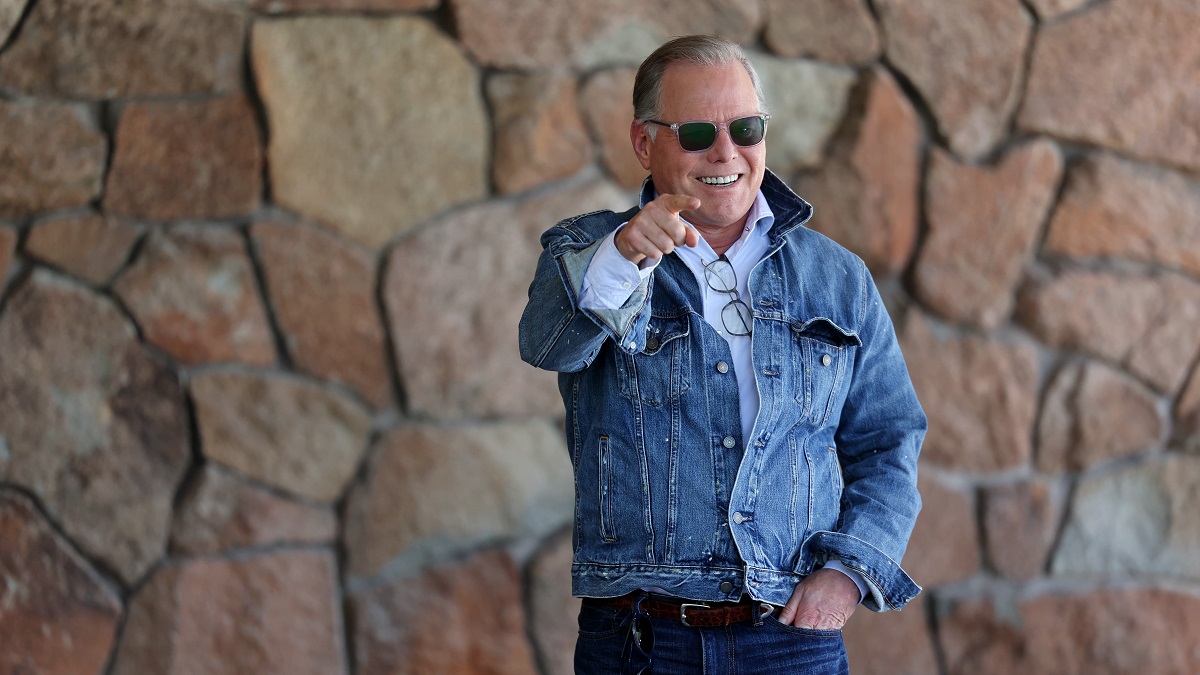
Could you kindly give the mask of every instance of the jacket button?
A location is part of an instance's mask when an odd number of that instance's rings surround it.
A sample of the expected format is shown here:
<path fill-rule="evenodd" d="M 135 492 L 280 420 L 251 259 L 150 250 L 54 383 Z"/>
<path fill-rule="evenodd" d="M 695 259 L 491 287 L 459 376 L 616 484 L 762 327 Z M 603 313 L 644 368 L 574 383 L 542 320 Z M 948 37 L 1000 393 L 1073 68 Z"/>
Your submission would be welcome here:
<path fill-rule="evenodd" d="M 723 581 L 719 586 L 720 591 L 723 593 L 729 593 L 733 590 L 734 586 L 733 582 L 727 581 Z"/>
<path fill-rule="evenodd" d="M 728 362 L 721 361 L 716 364 L 716 369 L 719 373 L 724 374 L 728 373 L 729 369 Z"/>
<path fill-rule="evenodd" d="M 648 339 L 646 346 L 647 350 L 652 351 L 656 350 L 660 345 L 660 341 L 656 338 L 652 337 Z"/>
<path fill-rule="evenodd" d="M 735 525 L 739 525 L 746 521 L 746 517 L 740 512 L 734 512 L 732 519 Z"/>
<path fill-rule="evenodd" d="M 821 364 L 827 367 L 831 364 L 832 360 L 830 354 L 826 354 L 821 357 Z"/>
<path fill-rule="evenodd" d="M 725 448 L 730 449 L 734 448 L 736 444 L 736 440 L 731 436 L 727 436 L 723 439 L 722 444 Z"/>

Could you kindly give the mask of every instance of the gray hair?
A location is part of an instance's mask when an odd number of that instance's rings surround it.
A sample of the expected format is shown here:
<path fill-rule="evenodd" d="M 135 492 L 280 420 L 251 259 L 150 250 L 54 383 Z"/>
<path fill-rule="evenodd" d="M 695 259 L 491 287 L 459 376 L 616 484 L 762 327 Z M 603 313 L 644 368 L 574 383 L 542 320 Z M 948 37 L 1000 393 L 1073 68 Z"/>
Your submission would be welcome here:
<path fill-rule="evenodd" d="M 634 118 L 640 121 L 660 118 L 662 111 L 662 80 L 669 66 L 679 63 L 709 66 L 739 63 L 745 68 L 752 82 L 760 112 L 768 112 L 760 79 L 745 53 L 739 45 L 725 38 L 715 35 L 691 35 L 674 38 L 662 45 L 643 61 L 636 74 L 633 92 Z M 650 125 L 647 130 L 653 140 L 658 127 Z"/>

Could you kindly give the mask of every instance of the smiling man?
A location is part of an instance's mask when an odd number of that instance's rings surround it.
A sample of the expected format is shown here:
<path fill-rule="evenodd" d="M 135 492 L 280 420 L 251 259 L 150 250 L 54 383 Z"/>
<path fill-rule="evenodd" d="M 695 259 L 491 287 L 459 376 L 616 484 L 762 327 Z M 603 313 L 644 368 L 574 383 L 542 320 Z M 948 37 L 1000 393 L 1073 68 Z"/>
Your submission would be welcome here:
<path fill-rule="evenodd" d="M 813 208 L 765 168 L 768 111 L 757 76 L 739 46 L 716 36 L 688 36 L 665 43 L 642 63 L 635 81 L 631 142 L 638 160 L 650 172 L 638 206 L 624 213 L 596 212 L 564 220 L 542 236 L 542 253 L 520 327 L 521 356 L 533 366 L 558 371 L 576 487 L 573 589 L 583 599 L 575 661 L 578 673 L 846 673 L 849 668 L 840 629 L 859 603 L 875 611 L 901 608 L 921 590 L 898 565 L 921 504 L 916 485 L 917 459 L 926 425 L 884 305 L 862 260 L 805 225 Z"/>

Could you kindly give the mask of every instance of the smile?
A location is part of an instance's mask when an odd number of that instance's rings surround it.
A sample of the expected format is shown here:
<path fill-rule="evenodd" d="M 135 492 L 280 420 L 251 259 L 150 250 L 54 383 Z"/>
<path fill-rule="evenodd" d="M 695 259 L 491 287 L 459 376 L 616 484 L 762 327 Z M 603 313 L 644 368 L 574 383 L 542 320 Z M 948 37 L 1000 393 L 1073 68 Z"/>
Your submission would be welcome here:
<path fill-rule="evenodd" d="M 708 185 L 721 186 L 730 185 L 739 179 L 740 174 L 734 174 L 734 175 L 715 177 L 699 177 L 698 180 Z"/>

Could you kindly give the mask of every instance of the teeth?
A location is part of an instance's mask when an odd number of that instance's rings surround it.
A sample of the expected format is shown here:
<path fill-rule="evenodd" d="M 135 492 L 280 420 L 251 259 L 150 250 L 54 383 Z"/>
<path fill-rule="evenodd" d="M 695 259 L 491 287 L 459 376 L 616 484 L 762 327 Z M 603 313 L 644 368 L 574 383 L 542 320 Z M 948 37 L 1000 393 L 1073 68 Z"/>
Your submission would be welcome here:
<path fill-rule="evenodd" d="M 717 177 L 702 177 L 698 179 L 705 184 L 720 186 L 731 184 L 737 180 L 738 175 L 729 175 L 731 176 Z"/>

